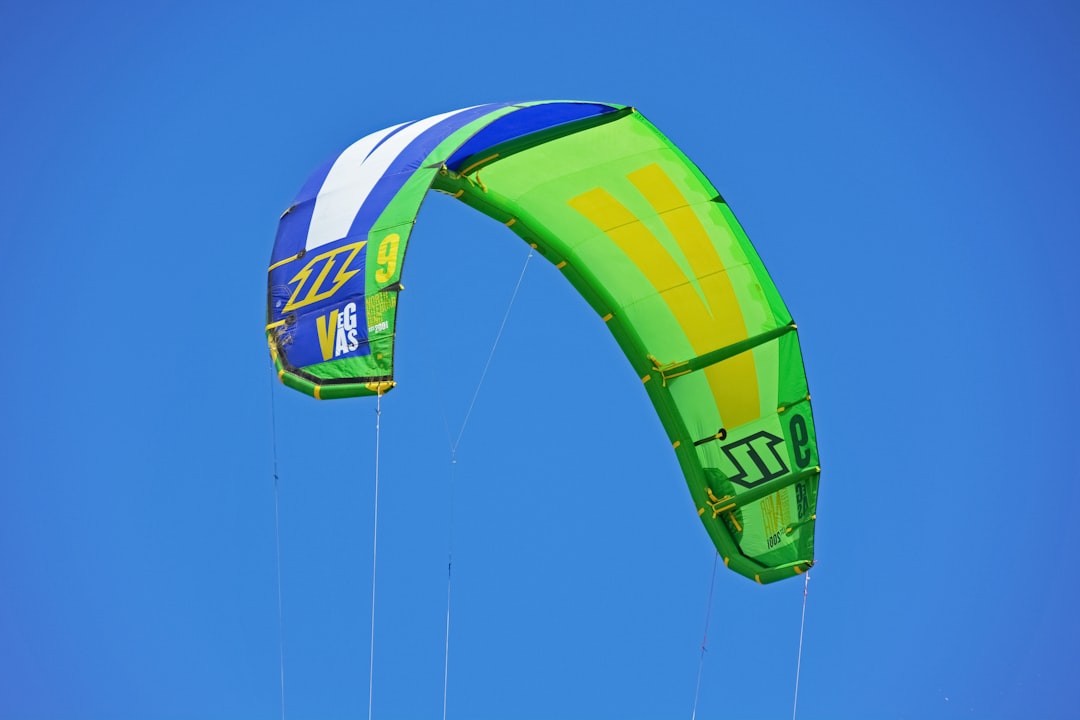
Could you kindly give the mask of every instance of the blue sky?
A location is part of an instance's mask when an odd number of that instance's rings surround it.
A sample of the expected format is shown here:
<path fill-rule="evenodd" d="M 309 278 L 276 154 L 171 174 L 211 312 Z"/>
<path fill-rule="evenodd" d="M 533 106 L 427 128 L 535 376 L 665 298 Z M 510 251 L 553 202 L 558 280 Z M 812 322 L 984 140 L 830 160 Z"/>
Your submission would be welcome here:
<path fill-rule="evenodd" d="M 681 146 L 721 190 L 758 248 L 799 324 L 824 462 L 798 703 L 798 718 L 1073 718 L 1078 585 L 1069 537 L 1079 502 L 1069 421 L 1080 394 L 1072 360 L 1077 346 L 1076 193 L 1080 186 L 1080 11 L 1068 3 L 867 3 L 449 4 L 424 1 L 395 4 L 44 2 L 0 7 L 2 261 L 8 304 L 0 369 L 6 381 L 0 412 L 0 717 L 21 719 L 281 717 L 280 645 L 283 641 L 287 718 L 366 717 L 368 704 L 375 419 L 373 402 L 318 403 L 273 383 L 263 332 L 266 269 L 278 217 L 310 171 L 357 138 L 384 126 L 486 101 L 570 98 L 633 104 Z M 714 556 L 653 410 L 604 326 L 549 264 L 533 257 L 451 467 L 450 454 L 528 251 L 509 231 L 446 198 L 432 196 L 422 211 L 404 273 L 396 389 L 382 404 L 373 716 L 389 718 L 442 717 L 448 553 L 454 553 L 447 718 L 690 717 Z M 697 718 L 787 718 L 791 712 L 803 585 L 797 579 L 762 588 L 723 570 L 716 576 Z M 275 531 L 274 458 L 279 480 L 283 631 L 279 633 Z"/>

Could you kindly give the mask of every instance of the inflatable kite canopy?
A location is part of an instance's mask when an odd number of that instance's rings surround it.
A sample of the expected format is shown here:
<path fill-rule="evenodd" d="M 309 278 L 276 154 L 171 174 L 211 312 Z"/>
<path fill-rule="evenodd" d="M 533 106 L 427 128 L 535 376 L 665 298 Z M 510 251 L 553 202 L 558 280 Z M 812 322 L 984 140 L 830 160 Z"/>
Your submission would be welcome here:
<path fill-rule="evenodd" d="M 392 389 L 396 310 L 404 257 L 420 204 L 430 189 L 447 193 L 507 226 L 557 267 L 603 320 L 640 378 L 666 430 L 703 523 L 728 568 L 764 584 L 806 571 L 813 564 L 815 515 L 820 471 L 810 400 L 796 326 L 760 258 L 722 197 L 685 155 L 633 107 L 593 102 L 541 101 L 476 106 L 381 130 L 360 139 L 310 177 L 280 221 L 269 269 L 267 335 L 272 356 L 282 383 L 320 399 L 381 394 Z"/>

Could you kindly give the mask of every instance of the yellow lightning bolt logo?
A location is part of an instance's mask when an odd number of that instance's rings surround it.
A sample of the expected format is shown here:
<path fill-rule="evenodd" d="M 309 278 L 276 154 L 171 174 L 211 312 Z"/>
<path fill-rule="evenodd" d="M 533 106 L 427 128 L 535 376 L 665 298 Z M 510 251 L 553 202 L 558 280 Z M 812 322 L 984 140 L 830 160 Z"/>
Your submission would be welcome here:
<path fill-rule="evenodd" d="M 330 297 L 350 279 L 358 273 L 359 269 L 349 269 L 362 248 L 366 245 L 366 240 L 348 245 L 342 246 L 316 256 L 289 281 L 290 285 L 297 283 L 296 287 L 288 301 L 281 311 L 284 314 Z M 324 289 L 328 278 L 336 266 L 337 271 L 328 287 Z M 310 280 L 317 267 L 318 272 L 313 281 Z M 344 262 L 338 262 L 344 255 Z"/>

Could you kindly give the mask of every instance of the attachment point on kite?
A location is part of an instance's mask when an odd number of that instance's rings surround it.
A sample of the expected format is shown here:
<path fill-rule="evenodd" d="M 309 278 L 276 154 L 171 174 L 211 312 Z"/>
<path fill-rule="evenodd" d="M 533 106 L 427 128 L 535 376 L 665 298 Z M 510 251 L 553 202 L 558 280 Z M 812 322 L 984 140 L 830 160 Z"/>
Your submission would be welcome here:
<path fill-rule="evenodd" d="M 372 393 L 380 397 L 396 386 L 396 381 L 381 381 L 379 382 L 365 383 L 365 388 Z"/>
<path fill-rule="evenodd" d="M 697 446 L 716 440 L 725 440 L 728 435 L 726 428 L 720 427 L 715 434 L 699 440 L 695 441 L 693 445 Z"/>
<path fill-rule="evenodd" d="M 722 513 L 726 511 L 730 511 L 737 505 L 732 501 L 734 498 L 728 494 L 721 498 L 717 498 L 710 487 L 705 487 L 708 498 L 707 504 L 713 511 L 712 517 L 715 519 Z M 739 524 L 736 521 L 735 525 L 740 530 Z M 733 513 L 729 512 L 729 516 L 733 517 Z M 729 504 L 723 505 L 725 503 Z"/>
<path fill-rule="evenodd" d="M 689 361 L 676 361 L 665 364 L 663 364 L 653 355 L 647 353 L 646 357 L 653 365 L 655 369 L 659 374 L 662 382 L 662 386 L 666 387 L 669 380 L 691 373 L 695 369 L 690 366 Z"/>

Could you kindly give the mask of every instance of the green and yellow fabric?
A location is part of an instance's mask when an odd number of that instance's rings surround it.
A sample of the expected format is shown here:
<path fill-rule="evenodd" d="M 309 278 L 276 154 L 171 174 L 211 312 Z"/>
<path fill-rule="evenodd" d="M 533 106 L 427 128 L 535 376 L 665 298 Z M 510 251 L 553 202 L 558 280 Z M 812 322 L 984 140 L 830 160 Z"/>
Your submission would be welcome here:
<path fill-rule="evenodd" d="M 765 267 L 723 198 L 693 163 L 634 108 L 601 103 L 541 102 L 478 106 L 381 131 L 363 139 L 312 176 L 282 221 L 271 262 L 267 337 L 283 382 L 322 398 L 382 393 L 393 387 L 394 318 L 403 257 L 415 215 L 428 189 L 447 193 L 508 227 L 557 267 L 599 315 L 628 358 L 663 423 L 703 524 L 729 568 L 762 584 L 801 573 L 813 564 L 815 517 L 820 469 L 810 400 L 796 327 Z"/>

